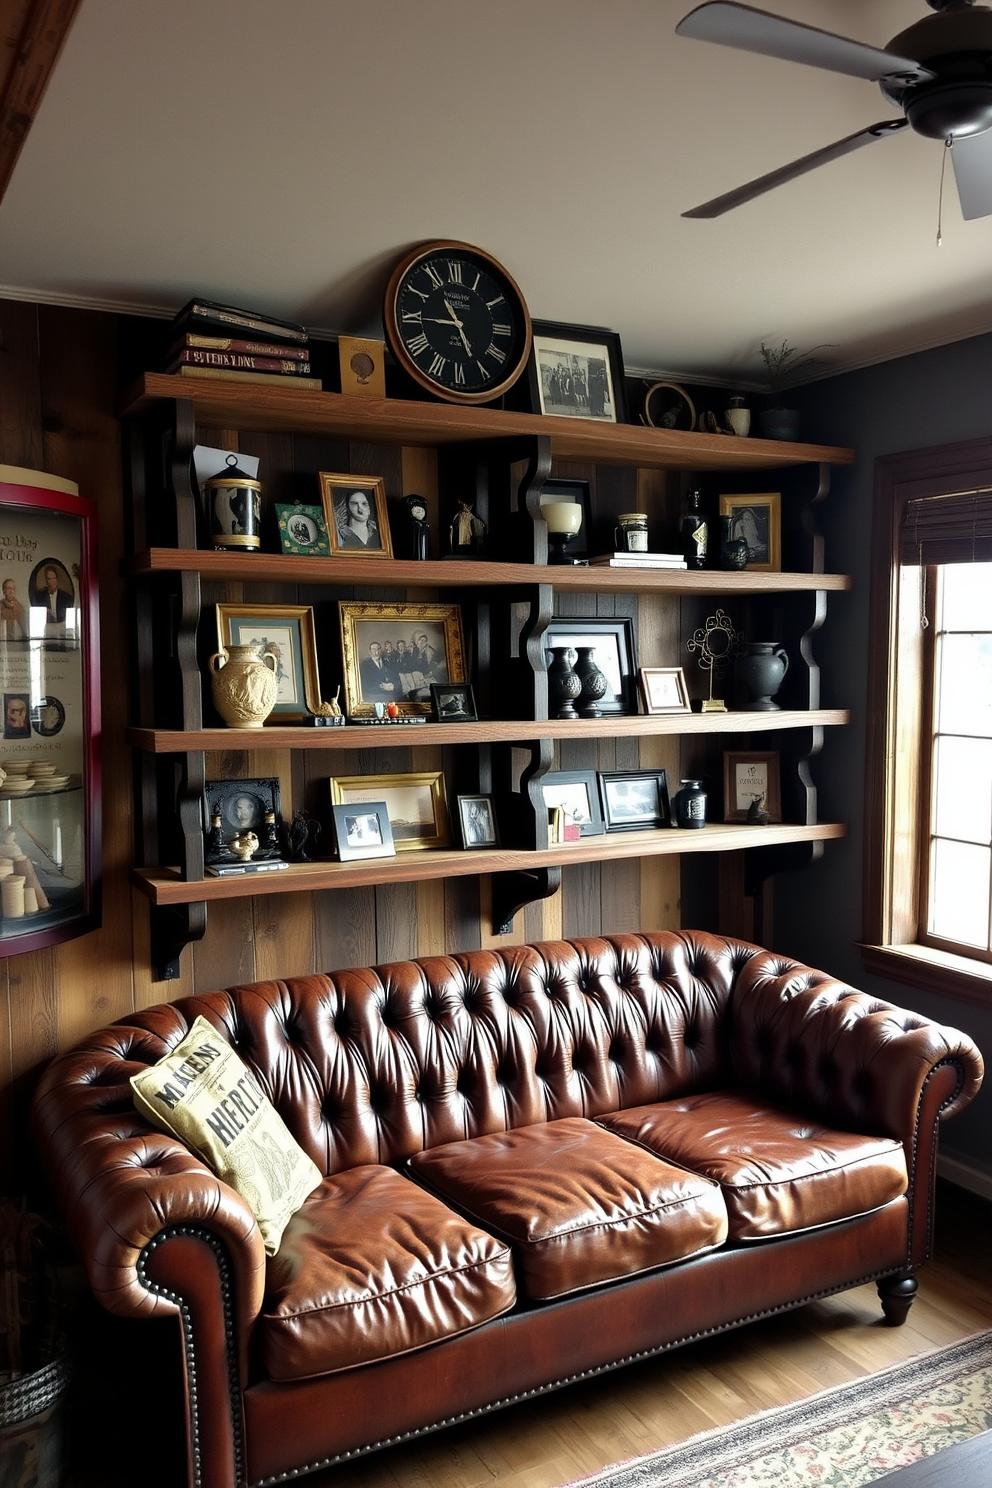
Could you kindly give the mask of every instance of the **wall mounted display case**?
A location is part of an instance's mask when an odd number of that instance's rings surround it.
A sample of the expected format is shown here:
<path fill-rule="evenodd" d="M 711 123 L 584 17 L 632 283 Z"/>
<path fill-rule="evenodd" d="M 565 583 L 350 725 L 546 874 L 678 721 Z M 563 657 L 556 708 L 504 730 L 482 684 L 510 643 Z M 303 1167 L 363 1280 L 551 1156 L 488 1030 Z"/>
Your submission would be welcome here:
<path fill-rule="evenodd" d="M 99 911 L 100 826 L 98 609 L 95 576 L 95 517 L 74 483 L 32 470 L 0 465 L 0 819 L 0 957 L 15 954 L 73 938 L 97 927 Z"/>

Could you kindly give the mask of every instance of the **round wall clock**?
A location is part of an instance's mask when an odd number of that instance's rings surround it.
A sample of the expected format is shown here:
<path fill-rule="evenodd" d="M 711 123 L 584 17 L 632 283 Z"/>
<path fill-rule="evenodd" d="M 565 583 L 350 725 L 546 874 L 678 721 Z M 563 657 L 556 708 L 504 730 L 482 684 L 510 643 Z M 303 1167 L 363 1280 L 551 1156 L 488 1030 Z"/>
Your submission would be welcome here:
<path fill-rule="evenodd" d="M 386 290 L 383 317 L 386 336 L 397 361 L 417 383 L 449 402 L 472 404 L 497 400 L 519 378 L 527 363 L 532 341 L 531 318 L 522 294 L 510 274 L 490 255 L 463 242 L 439 241 L 420 245 L 396 266 Z"/>

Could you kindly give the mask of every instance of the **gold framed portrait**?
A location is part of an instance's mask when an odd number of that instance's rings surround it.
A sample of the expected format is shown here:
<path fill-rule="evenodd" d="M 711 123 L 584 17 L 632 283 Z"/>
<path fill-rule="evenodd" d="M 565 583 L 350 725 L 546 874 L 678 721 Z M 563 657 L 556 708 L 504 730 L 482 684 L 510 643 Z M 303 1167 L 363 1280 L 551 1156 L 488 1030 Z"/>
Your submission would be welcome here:
<path fill-rule="evenodd" d="M 747 569 L 754 571 L 780 572 L 782 567 L 781 556 L 781 494 L 774 493 L 721 494 L 719 500 L 719 515 L 730 517 L 731 538 L 743 538 L 747 544 Z"/>
<path fill-rule="evenodd" d="M 432 708 L 432 684 L 467 682 L 461 612 L 459 605 L 435 603 L 387 603 L 339 601 L 346 713 L 355 718 L 375 716 L 378 706 L 396 705 L 401 716 L 430 715 Z"/>
<path fill-rule="evenodd" d="M 227 604 L 216 605 L 218 649 L 234 645 L 255 644 L 261 658 L 271 654 L 275 662 L 274 671 L 278 687 L 276 702 L 269 717 L 271 722 L 281 724 L 299 722 L 309 713 L 315 713 L 321 704 L 313 610 L 310 606 Z"/>
<path fill-rule="evenodd" d="M 319 472 L 323 508 L 330 544 L 330 555 L 344 557 L 393 558 L 384 478 Z"/>

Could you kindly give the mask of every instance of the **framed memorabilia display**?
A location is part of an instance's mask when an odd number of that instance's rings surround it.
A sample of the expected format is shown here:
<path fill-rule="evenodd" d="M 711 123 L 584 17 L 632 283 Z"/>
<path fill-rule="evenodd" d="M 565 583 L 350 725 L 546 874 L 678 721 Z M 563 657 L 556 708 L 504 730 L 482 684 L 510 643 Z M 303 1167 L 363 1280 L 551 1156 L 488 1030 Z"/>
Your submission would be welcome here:
<path fill-rule="evenodd" d="M 375 339 L 338 335 L 338 348 L 341 392 L 354 396 L 385 398 L 385 342 Z"/>
<path fill-rule="evenodd" d="M 276 723 L 300 722 L 308 713 L 315 713 L 320 705 L 320 691 L 317 665 L 313 610 L 308 606 L 278 606 L 235 604 L 218 604 L 216 608 L 218 644 L 222 650 L 230 645 L 257 645 L 260 657 L 273 656 L 275 663 L 274 672 L 277 683 L 277 699 L 269 718 Z"/>
<path fill-rule="evenodd" d="M 533 325 L 533 348 L 530 365 L 532 409 L 535 413 L 574 418 L 587 418 L 614 423 L 627 422 L 623 361 L 619 334 L 603 328 L 535 321 Z"/>
<path fill-rule="evenodd" d="M 578 826 L 581 836 L 601 835 L 605 830 L 600 802 L 597 774 L 594 770 L 550 771 L 543 778 L 541 783 L 545 804 L 549 811 L 561 809 L 567 825 Z"/>
<path fill-rule="evenodd" d="M 364 775 L 330 778 L 331 801 L 333 806 L 376 803 L 385 805 L 396 851 L 407 851 L 451 846 L 451 842 L 443 775 L 440 770 L 392 775 Z"/>
<path fill-rule="evenodd" d="M 747 820 L 748 813 L 755 804 L 766 813 L 768 822 L 782 823 L 779 753 L 775 752 L 743 752 L 725 751 L 723 756 L 724 764 L 724 820 L 728 822 L 742 822 Z"/>
<path fill-rule="evenodd" d="M 330 556 L 330 545 L 328 531 L 323 512 L 319 507 L 300 504 L 292 505 L 276 504 L 275 509 L 278 526 L 281 550 L 284 554 L 321 557 Z"/>
<path fill-rule="evenodd" d="M 386 803 L 380 800 L 331 805 L 338 857 L 341 862 L 395 856 L 396 850 Z"/>
<path fill-rule="evenodd" d="M 90 502 L 80 497 L 76 484 L 41 472 L 0 465 L 0 678 L 2 737 L 0 748 L 0 958 L 78 937 L 99 925 L 101 790 L 99 756 L 99 643 L 95 559 L 95 515 Z"/>
<path fill-rule="evenodd" d="M 633 622 L 630 618 L 607 619 L 569 618 L 553 618 L 546 628 L 543 644 L 547 653 L 554 647 L 593 648 L 592 660 L 607 678 L 607 690 L 597 704 L 603 714 L 636 714 L 638 710 Z"/>
<path fill-rule="evenodd" d="M 393 554 L 388 518 L 384 478 L 320 472 L 321 494 L 332 556 L 392 558 Z"/>
<path fill-rule="evenodd" d="M 639 770 L 623 772 L 600 772 L 599 779 L 605 829 L 608 832 L 638 830 L 671 826 L 671 810 L 665 770 Z"/>
<path fill-rule="evenodd" d="M 472 688 L 470 684 L 431 683 L 430 688 L 432 709 L 431 718 L 437 722 L 458 722 L 477 721 L 478 717 Z"/>
<path fill-rule="evenodd" d="M 650 668 L 641 667 L 639 671 L 640 689 L 646 714 L 653 715 L 690 712 L 691 707 L 682 667 Z"/>
<path fill-rule="evenodd" d="M 205 863 L 209 866 L 233 865 L 247 860 L 232 848 L 232 842 L 243 840 L 246 833 L 253 832 L 258 842 L 250 854 L 250 862 L 281 860 L 280 836 L 281 816 L 280 783 L 277 777 L 226 779 L 205 782 L 203 796 L 205 843 Z"/>
<path fill-rule="evenodd" d="M 441 240 L 419 244 L 396 265 L 387 287 L 383 307 L 384 330 L 397 363 L 420 387 L 451 403 L 473 405 L 492 402 L 512 387 L 526 367 L 531 345 L 531 320 L 523 294 L 505 267 L 489 254 L 463 242 Z"/>
<path fill-rule="evenodd" d="M 458 816 L 462 848 L 468 849 L 497 846 L 499 842 L 497 826 L 491 796 L 483 795 L 459 795 L 457 799 Z"/>
<path fill-rule="evenodd" d="M 466 684 L 466 679 L 461 611 L 458 605 L 433 603 L 389 603 L 340 601 L 339 605 L 346 713 L 353 717 L 373 717 L 376 703 L 396 703 L 401 715 L 430 715 L 432 706 L 431 684 Z"/>
<path fill-rule="evenodd" d="M 762 493 L 757 494 L 721 494 L 719 500 L 719 514 L 730 518 L 730 536 L 734 539 L 743 538 L 747 544 L 747 568 L 751 570 L 781 572 L 781 493 Z"/>
<path fill-rule="evenodd" d="M 643 421 L 650 427 L 683 431 L 693 431 L 696 423 L 696 411 L 692 400 L 684 389 L 674 383 L 659 381 L 650 385 L 645 392 L 644 400 Z"/>

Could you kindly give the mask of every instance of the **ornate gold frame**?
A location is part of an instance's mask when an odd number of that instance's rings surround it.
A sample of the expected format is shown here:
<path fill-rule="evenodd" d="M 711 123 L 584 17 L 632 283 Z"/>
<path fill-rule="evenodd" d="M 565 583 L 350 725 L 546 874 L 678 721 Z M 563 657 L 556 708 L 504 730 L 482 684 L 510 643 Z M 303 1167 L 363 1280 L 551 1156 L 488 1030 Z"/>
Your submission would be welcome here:
<path fill-rule="evenodd" d="M 461 613 L 459 605 L 434 603 L 386 603 L 339 601 L 345 704 L 346 713 L 352 717 L 373 717 L 375 710 L 373 703 L 362 700 L 358 628 L 363 622 L 374 621 L 389 623 L 427 623 L 442 626 L 447 676 L 444 680 L 454 683 L 467 683 Z M 428 696 L 424 701 L 397 698 L 398 712 L 404 716 L 430 715 L 432 707 L 428 688 Z"/>

